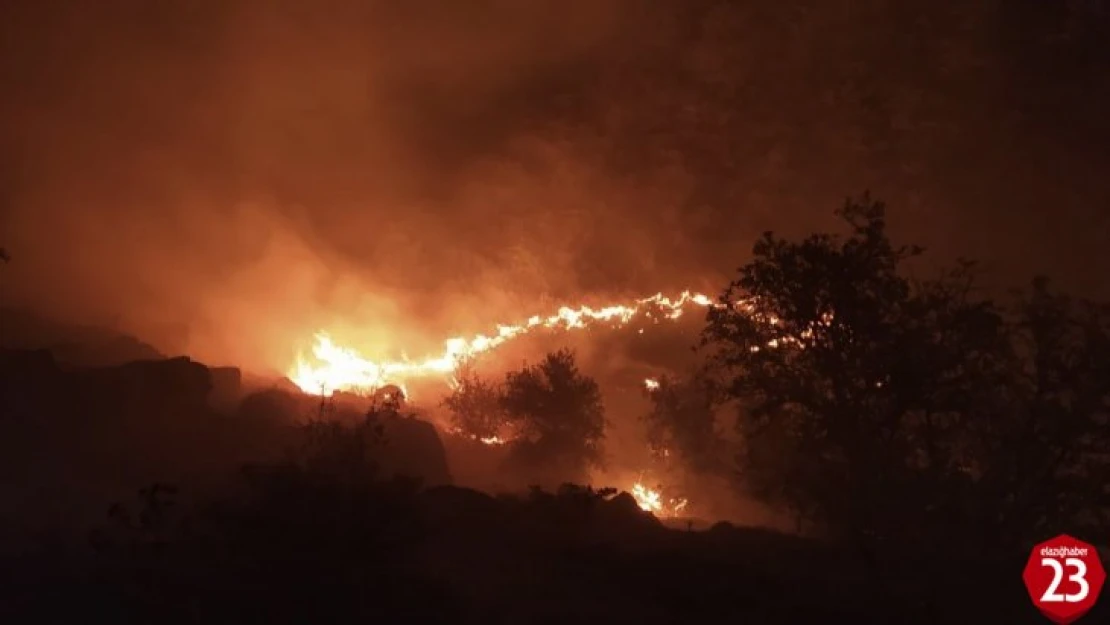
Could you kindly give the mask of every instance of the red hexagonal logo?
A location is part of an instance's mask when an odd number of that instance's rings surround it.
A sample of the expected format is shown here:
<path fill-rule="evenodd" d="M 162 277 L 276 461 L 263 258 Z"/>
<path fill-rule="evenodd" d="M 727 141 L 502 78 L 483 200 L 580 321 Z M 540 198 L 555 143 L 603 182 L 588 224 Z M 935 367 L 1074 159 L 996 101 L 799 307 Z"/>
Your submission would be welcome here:
<path fill-rule="evenodd" d="M 1051 621 L 1060 625 L 1072 623 L 1088 612 L 1097 601 L 1107 576 L 1096 548 L 1090 544 L 1067 535 L 1061 535 L 1037 545 L 1033 548 L 1023 573 L 1023 579 L 1034 605 Z"/>

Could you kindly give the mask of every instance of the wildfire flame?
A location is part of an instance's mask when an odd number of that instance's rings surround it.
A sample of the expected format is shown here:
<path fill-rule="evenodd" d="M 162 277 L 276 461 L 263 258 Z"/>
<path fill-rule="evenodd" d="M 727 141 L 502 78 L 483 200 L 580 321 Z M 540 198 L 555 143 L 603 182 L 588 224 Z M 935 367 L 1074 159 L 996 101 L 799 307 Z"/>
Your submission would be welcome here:
<path fill-rule="evenodd" d="M 368 393 L 386 384 L 402 385 L 406 379 L 453 373 L 463 359 L 497 348 L 510 340 L 537 329 L 583 329 L 600 322 L 624 326 L 641 313 L 653 318 L 657 310 L 667 321 L 680 318 L 688 306 L 708 307 L 714 304 L 711 298 L 702 294 L 685 291 L 675 298 L 666 297 L 661 293 L 638 300 L 629 305 L 612 305 L 600 308 L 582 306 L 578 308 L 562 307 L 555 314 L 545 317 L 536 315 L 516 325 L 499 325 L 495 335 L 477 335 L 471 338 L 455 337 L 445 341 L 443 353 L 418 361 L 406 360 L 376 362 L 368 359 L 352 348 L 336 345 L 326 332 L 316 333 L 311 358 L 300 353 L 287 375 L 304 393 L 329 396 L 338 391 Z"/>
<path fill-rule="evenodd" d="M 354 349 L 335 344 L 326 332 L 317 332 L 310 359 L 299 353 L 287 376 L 306 394 L 329 396 L 338 391 L 369 394 L 388 384 L 397 385 L 407 395 L 405 379 L 441 375 L 451 384 L 451 375 L 466 358 L 495 349 L 508 341 L 537 329 L 585 329 L 596 323 L 610 323 L 620 328 L 642 313 L 658 322 L 657 313 L 667 320 L 679 319 L 688 306 L 721 306 L 705 295 L 686 291 L 674 299 L 658 294 L 634 301 L 631 305 L 612 305 L 597 309 L 586 306 L 577 308 L 563 307 L 551 316 L 534 316 L 517 325 L 499 325 L 495 335 L 477 335 L 471 338 L 455 337 L 445 340 L 443 352 L 420 361 L 402 360 L 375 362 L 364 357 Z M 679 516 L 688 505 L 688 500 L 681 498 L 665 499 L 659 490 L 649 488 L 637 481 L 631 488 L 631 493 L 642 510 L 664 518 Z M 814 328 L 810 327 L 793 336 L 783 335 L 767 342 L 766 347 L 773 349 L 789 344 L 802 350 L 814 334 Z M 753 310 L 750 302 L 738 302 L 737 306 L 772 326 L 778 326 L 781 321 L 777 317 L 760 315 Z M 497 446 L 509 443 L 513 439 L 496 436 L 478 438 L 470 437 L 486 445 Z M 645 378 L 642 383 L 648 392 L 658 390 L 661 382 L 654 378 Z M 816 326 L 829 326 L 832 321 L 832 313 L 825 313 Z M 760 352 L 761 346 L 751 345 L 752 352 Z"/>
<path fill-rule="evenodd" d="M 678 516 L 688 504 L 687 499 L 671 499 L 665 502 L 660 491 L 651 489 L 638 482 L 633 485 L 631 493 L 641 509 L 657 516 L 670 517 Z"/>

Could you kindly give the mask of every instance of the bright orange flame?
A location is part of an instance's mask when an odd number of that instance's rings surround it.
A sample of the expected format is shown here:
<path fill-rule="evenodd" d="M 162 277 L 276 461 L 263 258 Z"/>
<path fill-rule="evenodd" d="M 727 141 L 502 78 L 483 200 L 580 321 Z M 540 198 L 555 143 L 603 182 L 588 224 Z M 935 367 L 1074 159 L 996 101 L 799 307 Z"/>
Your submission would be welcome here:
<path fill-rule="evenodd" d="M 674 499 L 664 502 L 660 491 L 647 488 L 642 483 L 638 482 L 633 485 L 631 492 L 640 508 L 657 516 L 666 517 L 676 517 L 688 506 L 688 501 L 682 498 Z"/>
<path fill-rule="evenodd" d="M 583 329 L 594 323 L 608 323 L 624 326 L 640 313 L 652 318 L 657 310 L 668 320 L 679 319 L 689 305 L 704 307 L 714 305 L 712 299 L 705 295 L 686 291 L 673 299 L 660 294 L 634 301 L 631 305 L 612 305 L 597 309 L 585 306 L 575 309 L 564 307 L 548 317 L 534 316 L 517 325 L 499 325 L 495 336 L 479 335 L 470 338 L 454 337 L 446 341 L 443 353 L 418 361 L 403 360 L 377 362 L 367 359 L 353 349 L 336 345 L 327 333 L 317 332 L 310 359 L 299 353 L 287 376 L 303 391 L 310 394 L 329 396 L 336 391 L 342 391 L 366 394 L 386 384 L 401 384 L 409 378 L 451 374 L 462 359 L 494 349 L 512 339 L 536 329 Z"/>
<path fill-rule="evenodd" d="M 706 295 L 685 291 L 674 299 L 659 294 L 634 301 L 631 305 L 612 305 L 596 309 L 585 305 L 575 309 L 563 307 L 556 313 L 547 317 L 536 315 L 517 325 L 498 325 L 496 336 L 477 335 L 469 339 L 458 337 L 447 339 L 443 353 L 420 361 L 404 360 L 377 362 L 367 359 L 353 349 L 336 345 L 325 332 L 316 333 L 311 359 L 300 353 L 287 375 L 301 390 L 309 394 L 329 396 L 338 391 L 368 394 L 387 384 L 395 384 L 403 388 L 405 379 L 453 373 L 464 359 L 496 348 L 508 341 L 537 329 L 584 329 L 595 323 L 610 323 L 620 328 L 641 314 L 658 323 L 657 311 L 664 319 L 675 320 L 682 316 L 687 306 L 721 306 Z M 785 334 L 769 340 L 765 346 L 774 349 L 786 345 L 801 349 L 815 336 L 814 327 L 830 326 L 833 319 L 832 313 L 824 313 L 816 324 L 799 332 L 796 336 Z M 735 303 L 737 310 L 742 310 L 771 326 L 779 326 L 779 318 L 758 313 L 750 300 Z M 658 388 L 658 380 L 646 379 L 644 383 L 649 391 Z M 758 344 L 748 348 L 754 353 L 763 349 Z"/>

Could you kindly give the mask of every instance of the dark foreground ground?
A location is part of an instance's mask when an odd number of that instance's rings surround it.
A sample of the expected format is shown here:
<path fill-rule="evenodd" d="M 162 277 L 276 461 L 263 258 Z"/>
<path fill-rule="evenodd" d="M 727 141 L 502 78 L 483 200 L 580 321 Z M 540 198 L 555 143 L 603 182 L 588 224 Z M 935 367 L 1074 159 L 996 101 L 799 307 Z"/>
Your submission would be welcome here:
<path fill-rule="evenodd" d="M 115 514 L 131 523 L 108 524 L 90 536 L 90 544 L 8 556 L 0 566 L 0 623 L 656 623 L 1045 623 L 1030 605 L 1019 577 L 1024 554 L 1013 554 L 1008 566 L 987 566 L 981 561 L 952 562 L 952 568 L 916 568 L 908 558 L 888 557 L 878 570 L 850 551 L 770 532 L 719 525 L 703 533 L 668 529 L 639 511 L 627 495 L 605 501 L 583 490 L 521 499 L 496 499 L 466 489 L 440 487 L 416 494 L 403 486 L 379 486 L 371 496 L 315 483 L 312 477 L 287 475 L 236 503 L 199 512 L 189 521 L 151 504 Z M 1106 622 L 1105 605 L 1086 622 Z"/>
<path fill-rule="evenodd" d="M 1029 547 L 1003 553 L 984 552 L 956 533 L 950 545 L 904 545 L 871 552 L 761 530 L 720 524 L 705 531 L 670 529 L 639 509 L 629 495 L 605 496 L 574 486 L 552 494 L 497 498 L 451 485 L 443 447 L 430 425 L 406 419 L 391 426 L 389 448 L 365 472 L 361 457 L 320 455 L 292 462 L 267 452 L 296 441 L 298 404 L 289 395 L 271 391 L 242 398 L 236 371 L 212 369 L 181 359 L 82 369 L 64 366 L 42 351 L 3 353 L 0 392 L 0 623 L 317 624 L 338 623 L 639 623 L 1042 623 L 1020 580 Z M 416 471 L 428 487 L 382 477 L 381 464 Z M 1110 622 L 1105 601 L 1082 622 Z M 177 485 L 173 488 L 135 489 L 154 480 Z"/>

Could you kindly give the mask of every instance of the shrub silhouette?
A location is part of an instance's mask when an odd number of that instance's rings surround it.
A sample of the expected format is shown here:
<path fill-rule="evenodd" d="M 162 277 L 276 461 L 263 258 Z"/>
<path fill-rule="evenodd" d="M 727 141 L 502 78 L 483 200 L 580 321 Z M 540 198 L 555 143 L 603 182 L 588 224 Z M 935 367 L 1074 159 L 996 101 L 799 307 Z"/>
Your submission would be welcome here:
<path fill-rule="evenodd" d="M 464 365 L 455 375 L 456 384 L 451 393 L 443 401 L 443 405 L 448 408 L 451 416 L 451 425 L 456 431 L 474 439 L 486 439 L 501 436 L 508 425 L 508 418 L 502 406 L 502 389 L 495 384 L 481 377 L 469 366 Z"/>
<path fill-rule="evenodd" d="M 506 470 L 518 472 L 537 480 L 558 483 L 566 480 L 583 481 L 588 468 L 602 464 L 602 446 L 606 424 L 600 390 L 596 381 L 580 372 L 573 351 L 565 349 L 549 353 L 538 363 L 508 372 L 499 386 L 484 380 L 465 365 L 456 377 L 457 385 L 443 403 L 451 413 L 452 426 L 464 435 L 476 439 L 508 436 L 509 453 Z"/>
<path fill-rule="evenodd" d="M 578 370 L 573 352 L 565 349 L 547 354 L 541 362 L 506 374 L 500 403 L 518 436 L 512 443 L 510 461 L 525 472 L 542 468 L 581 482 L 587 468 L 602 464 L 602 446 L 606 421 L 599 388 L 595 381 Z"/>

